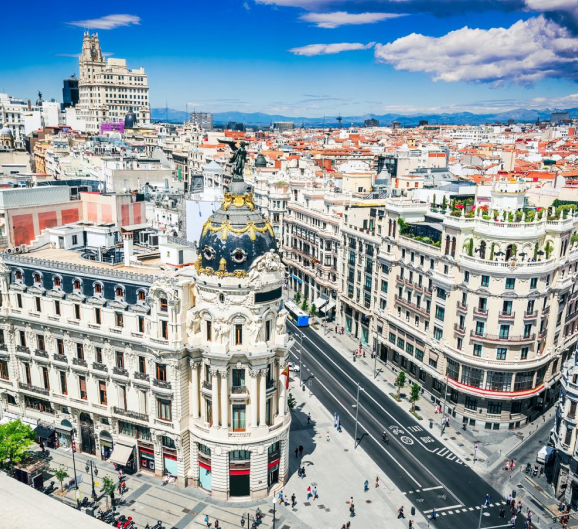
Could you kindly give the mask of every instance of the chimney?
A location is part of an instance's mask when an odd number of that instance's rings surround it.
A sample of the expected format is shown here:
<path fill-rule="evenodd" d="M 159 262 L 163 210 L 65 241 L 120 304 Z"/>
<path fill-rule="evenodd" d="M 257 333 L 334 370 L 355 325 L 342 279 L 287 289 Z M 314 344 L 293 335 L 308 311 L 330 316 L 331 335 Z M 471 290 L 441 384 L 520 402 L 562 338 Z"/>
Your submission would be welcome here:
<path fill-rule="evenodd" d="M 133 254 L 133 232 L 124 232 L 123 235 L 124 262 L 124 266 L 131 266 L 131 258 Z"/>

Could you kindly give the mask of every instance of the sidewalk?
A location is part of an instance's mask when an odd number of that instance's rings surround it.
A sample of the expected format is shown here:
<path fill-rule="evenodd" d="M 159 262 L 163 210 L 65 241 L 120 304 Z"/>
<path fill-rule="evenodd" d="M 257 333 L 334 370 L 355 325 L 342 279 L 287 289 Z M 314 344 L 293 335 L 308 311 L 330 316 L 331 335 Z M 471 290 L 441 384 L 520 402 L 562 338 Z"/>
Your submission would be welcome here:
<path fill-rule="evenodd" d="M 440 402 L 440 398 L 425 390 L 416 406 L 416 410 L 423 418 L 423 427 L 441 441 L 466 464 L 475 469 L 479 475 L 488 475 L 505 463 L 510 454 L 537 431 L 540 426 L 549 421 L 556 415 L 554 406 L 543 416 L 523 427 L 514 431 L 504 430 L 497 431 L 468 426 L 466 431 L 461 430 L 461 422 L 452 418 L 442 437 L 441 432 L 441 415 L 435 413 L 434 402 Z M 354 363 L 352 351 L 359 348 L 359 342 L 348 335 L 335 333 L 335 325 L 331 325 L 325 330 L 320 323 L 317 329 L 310 327 L 330 345 L 352 364 L 357 370 L 373 380 L 375 384 L 387 394 L 398 391 L 393 384 L 400 370 L 377 359 L 378 378 L 374 378 L 374 361 L 371 357 L 371 351 L 365 350 L 366 358 L 358 357 Z M 396 404 L 409 412 L 411 405 L 406 398 Z M 412 376 L 406 371 L 406 377 L 408 381 L 407 393 Z M 474 459 L 474 444 L 478 444 L 478 449 Z M 430 421 L 433 421 L 434 428 L 430 430 Z M 392 398 L 391 403 L 397 403 Z M 441 400 L 443 405 L 443 394 Z"/>

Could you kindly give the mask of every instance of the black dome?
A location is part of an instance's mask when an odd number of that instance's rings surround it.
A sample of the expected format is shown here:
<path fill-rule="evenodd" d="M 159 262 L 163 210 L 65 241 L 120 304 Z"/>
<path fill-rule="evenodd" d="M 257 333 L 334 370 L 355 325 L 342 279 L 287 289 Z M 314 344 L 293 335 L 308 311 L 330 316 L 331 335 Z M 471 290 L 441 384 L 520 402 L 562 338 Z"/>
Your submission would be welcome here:
<path fill-rule="evenodd" d="M 267 167 L 267 162 L 264 156 L 260 153 L 256 157 L 254 165 L 256 167 Z"/>
<path fill-rule="evenodd" d="M 255 210 L 251 189 L 243 182 L 233 182 L 230 193 L 226 193 L 221 208 L 212 215 L 204 225 L 198 248 L 200 255 L 197 264 L 197 269 L 200 273 L 205 272 L 210 274 L 214 272 L 223 275 L 235 275 L 241 277 L 246 275 L 254 261 L 271 250 L 277 250 L 277 244 L 271 223 L 259 212 Z"/>
<path fill-rule="evenodd" d="M 127 129 L 133 129 L 137 123 L 137 118 L 135 114 L 132 109 L 131 107 L 124 119 L 124 128 Z"/>

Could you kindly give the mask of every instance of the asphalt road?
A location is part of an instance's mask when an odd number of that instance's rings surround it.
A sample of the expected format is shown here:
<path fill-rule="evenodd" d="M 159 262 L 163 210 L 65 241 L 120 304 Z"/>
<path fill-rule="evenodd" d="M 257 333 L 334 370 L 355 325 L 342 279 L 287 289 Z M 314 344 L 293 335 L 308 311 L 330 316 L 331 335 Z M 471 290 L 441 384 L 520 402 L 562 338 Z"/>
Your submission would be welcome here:
<path fill-rule="evenodd" d="M 374 383 L 352 366 L 352 362 L 336 351 L 310 328 L 297 328 L 289 321 L 289 329 L 296 341 L 291 351 L 292 360 L 298 365 L 300 357 L 300 345 L 299 332 L 303 330 L 302 379 L 306 380 L 310 375 L 314 375 L 311 385 L 307 382 L 308 388 L 332 414 L 336 413 L 340 416 L 341 427 L 353 436 L 355 428 L 357 385 L 361 386 L 357 434 L 358 444 L 357 451 L 361 447 L 368 453 L 375 463 L 407 496 L 408 502 L 405 506 L 406 518 L 410 517 L 410 506 L 413 505 L 428 517 L 434 507 L 439 517 L 429 525 L 444 528 L 477 529 L 480 518 L 480 506 L 485 502 L 486 494 L 490 494 L 492 506 L 483 510 L 481 528 L 506 526 L 510 519 L 507 506 L 502 505 L 503 497 L 439 441 L 428 433 L 429 421 L 419 421 L 396 404 L 392 397 L 376 387 Z M 375 480 L 376 469 L 367 469 L 370 486 Z M 389 444 L 384 443 L 381 436 L 384 430 L 388 430 Z M 515 527 L 522 528 L 525 520 L 519 515 Z M 506 509 L 506 518 L 498 517 L 501 505 Z M 333 437 L 339 435 L 333 427 L 329 433 Z M 353 443 L 349 455 L 355 456 Z M 456 421 L 452 421 L 454 427 L 461 427 Z M 357 490 L 360 485 L 355 484 L 351 487 Z"/>

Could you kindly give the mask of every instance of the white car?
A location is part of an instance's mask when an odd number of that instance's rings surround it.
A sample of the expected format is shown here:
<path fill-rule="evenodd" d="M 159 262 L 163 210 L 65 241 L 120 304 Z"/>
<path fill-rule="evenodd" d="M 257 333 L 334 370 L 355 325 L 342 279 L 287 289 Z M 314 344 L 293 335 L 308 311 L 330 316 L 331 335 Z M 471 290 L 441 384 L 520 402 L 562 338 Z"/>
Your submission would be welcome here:
<path fill-rule="evenodd" d="M 295 372 L 299 372 L 300 370 L 300 369 L 299 365 L 294 364 L 293 362 L 289 362 L 288 364 L 289 370 Z"/>

